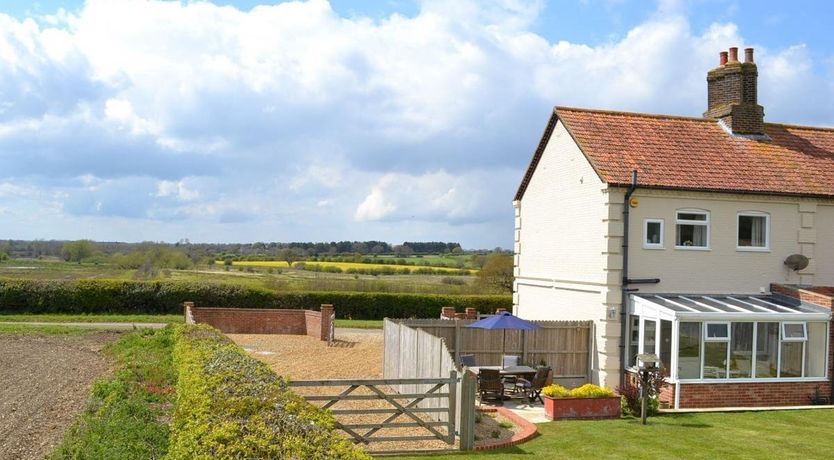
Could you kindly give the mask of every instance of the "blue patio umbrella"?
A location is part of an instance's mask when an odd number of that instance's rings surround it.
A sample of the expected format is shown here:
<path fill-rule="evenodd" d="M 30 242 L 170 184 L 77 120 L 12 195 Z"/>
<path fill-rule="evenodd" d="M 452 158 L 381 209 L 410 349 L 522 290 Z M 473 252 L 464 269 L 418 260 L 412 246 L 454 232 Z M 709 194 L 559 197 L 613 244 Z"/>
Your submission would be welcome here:
<path fill-rule="evenodd" d="M 502 313 L 479 320 L 468 325 L 465 327 L 474 328 L 487 329 L 492 330 L 499 329 L 503 330 L 502 343 L 502 354 L 501 364 L 503 369 L 504 362 L 503 358 L 505 346 L 506 329 L 517 330 L 532 330 L 539 329 L 541 326 L 526 320 L 517 317 L 507 312 Z"/>

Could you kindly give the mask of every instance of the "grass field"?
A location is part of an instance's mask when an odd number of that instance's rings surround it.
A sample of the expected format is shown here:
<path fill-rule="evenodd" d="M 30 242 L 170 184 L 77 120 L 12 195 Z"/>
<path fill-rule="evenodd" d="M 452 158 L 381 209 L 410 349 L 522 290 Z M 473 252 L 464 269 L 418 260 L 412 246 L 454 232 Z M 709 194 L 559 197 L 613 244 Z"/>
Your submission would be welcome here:
<path fill-rule="evenodd" d="M 383 320 L 362 320 L 340 319 L 335 319 L 335 327 L 346 328 L 373 329 L 383 329 Z"/>
<path fill-rule="evenodd" d="M 284 291 L 328 291 L 373 292 L 457 294 L 483 294 L 485 289 L 474 285 L 474 276 L 454 276 L 455 280 L 465 283 L 461 285 L 445 283 L 443 274 L 429 275 L 404 274 L 380 276 L 357 274 L 319 272 L 286 268 L 286 262 L 242 262 L 252 264 L 278 264 L 272 274 L 268 272 L 269 266 L 261 265 L 226 267 L 218 264 L 210 268 L 205 266 L 187 270 L 163 270 L 156 279 L 168 279 L 180 281 L 231 283 L 252 287 Z M 15 259 L 0 262 L 0 278 L 47 280 L 118 279 L 130 280 L 147 278 L 138 277 L 135 270 L 122 269 L 106 264 L 72 263 L 56 260 Z M 395 265 L 381 265 L 391 268 Z M 321 262 L 326 265 L 335 263 Z M 359 265 L 368 268 L 364 263 Z"/>
<path fill-rule="evenodd" d="M 414 270 L 421 268 L 421 266 L 409 265 L 385 264 L 350 262 L 333 262 L 311 261 L 299 261 L 298 263 L 304 263 L 306 266 L 337 267 L 343 270 L 354 269 L 370 269 L 399 268 L 407 268 Z M 234 261 L 231 266 L 235 267 L 239 266 L 246 267 L 271 268 L 278 268 L 285 269 L 289 267 L 286 261 Z M 425 268 L 431 268 L 438 271 L 451 272 L 456 272 L 462 269 L 456 268 L 429 266 Z M 473 274 L 473 269 L 468 271 Z"/>
<path fill-rule="evenodd" d="M 675 458 L 698 459 L 830 458 L 834 445 L 834 438 L 830 435 L 834 409 L 733 413 L 707 413 L 666 415 L 650 418 L 647 426 L 641 426 L 638 419 L 628 418 L 613 420 L 552 422 L 538 425 L 540 436 L 518 446 L 472 454 L 411 457 L 399 457 L 407 459 L 456 459 L 475 457 L 510 459 L 551 458 L 586 459 L 652 459 Z"/>
<path fill-rule="evenodd" d="M 31 334 L 62 335 L 80 335 L 100 332 L 104 330 L 93 327 L 77 327 L 58 325 L 38 325 L 16 324 L 0 324 L 0 333 L 13 335 L 20 334 L 20 335 Z"/>
<path fill-rule="evenodd" d="M 185 320 L 182 315 L 134 315 L 112 314 L 21 314 L 0 312 L 0 322 L 63 322 L 70 323 L 74 322 L 85 323 L 109 322 L 124 323 L 181 323 Z"/>

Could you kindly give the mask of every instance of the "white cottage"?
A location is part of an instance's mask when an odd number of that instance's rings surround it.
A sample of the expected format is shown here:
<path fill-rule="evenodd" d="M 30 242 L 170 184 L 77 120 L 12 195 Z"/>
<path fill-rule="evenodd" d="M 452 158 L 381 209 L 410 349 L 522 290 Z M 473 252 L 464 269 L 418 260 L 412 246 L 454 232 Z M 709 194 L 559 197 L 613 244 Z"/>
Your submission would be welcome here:
<path fill-rule="evenodd" d="M 708 72 L 708 101 L 706 114 L 699 118 L 555 107 L 515 198 L 515 268 L 514 313 L 523 318 L 550 320 L 591 320 L 595 323 L 594 381 L 613 388 L 627 379 L 637 353 L 658 353 L 669 377 L 662 401 L 673 407 L 805 405 L 818 388 L 826 396 L 832 392 L 831 312 L 834 281 L 834 129 L 764 123 L 764 110 L 757 102 L 757 71 L 752 49 L 746 49 L 744 62 L 739 62 L 736 47 L 721 53 L 720 66 Z"/>

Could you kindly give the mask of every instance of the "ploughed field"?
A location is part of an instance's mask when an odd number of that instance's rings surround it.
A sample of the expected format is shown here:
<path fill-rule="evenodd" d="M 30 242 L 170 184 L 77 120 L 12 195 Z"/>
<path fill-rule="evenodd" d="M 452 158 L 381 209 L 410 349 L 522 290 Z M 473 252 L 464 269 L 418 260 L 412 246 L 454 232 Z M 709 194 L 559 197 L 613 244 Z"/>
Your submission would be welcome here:
<path fill-rule="evenodd" d="M 75 418 L 84 408 L 93 382 L 108 371 L 108 360 L 99 352 L 106 344 L 114 340 L 119 334 L 111 332 L 93 332 L 71 335 L 56 335 L 17 331 L 12 333 L 0 331 L 0 459 L 41 459 L 62 439 L 63 434 Z"/>

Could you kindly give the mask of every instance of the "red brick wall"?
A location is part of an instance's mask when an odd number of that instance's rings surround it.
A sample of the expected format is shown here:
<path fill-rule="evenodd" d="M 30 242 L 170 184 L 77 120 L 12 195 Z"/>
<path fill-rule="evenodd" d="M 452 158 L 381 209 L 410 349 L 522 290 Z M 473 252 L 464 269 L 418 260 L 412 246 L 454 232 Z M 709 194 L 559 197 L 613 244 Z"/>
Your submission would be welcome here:
<path fill-rule="evenodd" d="M 261 309 L 239 308 L 211 308 L 195 307 L 193 302 L 184 302 L 186 323 L 202 323 L 211 325 L 226 333 L 280 334 L 295 335 L 309 335 L 323 340 L 327 340 L 330 328 L 330 319 L 333 312 L 333 305 L 322 305 L 321 312 L 296 309 Z"/>
<path fill-rule="evenodd" d="M 793 297 L 802 301 L 822 306 L 830 309 L 834 309 L 834 288 L 830 287 L 813 287 L 801 288 L 794 286 L 772 283 L 770 287 L 771 292 Z"/>
<path fill-rule="evenodd" d="M 732 383 L 710 384 L 680 384 L 680 408 L 738 407 L 787 406 L 810 405 L 809 396 L 813 395 L 818 385 L 822 393 L 826 397 L 830 395 L 830 382 L 769 382 L 765 383 Z M 674 387 L 670 392 L 674 398 Z"/>

